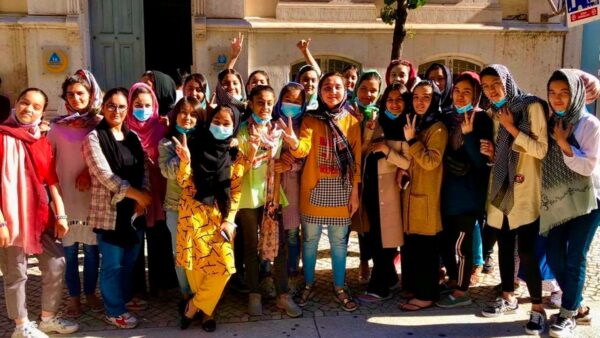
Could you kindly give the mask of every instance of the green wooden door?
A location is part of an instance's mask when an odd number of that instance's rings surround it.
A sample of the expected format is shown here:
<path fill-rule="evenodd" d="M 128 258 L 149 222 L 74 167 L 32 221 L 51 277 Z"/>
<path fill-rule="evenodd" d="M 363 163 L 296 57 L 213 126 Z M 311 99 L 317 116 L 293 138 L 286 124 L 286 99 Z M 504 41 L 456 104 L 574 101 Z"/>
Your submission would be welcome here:
<path fill-rule="evenodd" d="M 119 86 L 129 87 L 139 79 L 140 75 L 145 71 L 144 22 L 143 0 L 90 0 L 90 15 L 92 51 L 92 70 L 100 85 L 105 90 Z"/>

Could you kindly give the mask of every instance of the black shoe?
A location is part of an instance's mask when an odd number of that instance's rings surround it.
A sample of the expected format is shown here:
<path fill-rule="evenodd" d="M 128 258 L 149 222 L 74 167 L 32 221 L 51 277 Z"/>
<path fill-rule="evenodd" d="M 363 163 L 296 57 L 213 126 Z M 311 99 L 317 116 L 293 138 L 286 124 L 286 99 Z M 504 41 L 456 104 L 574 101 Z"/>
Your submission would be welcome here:
<path fill-rule="evenodd" d="M 181 317 L 180 326 L 181 330 L 185 330 L 190 326 L 194 319 L 192 318 L 188 318 L 187 316 L 183 315 Z"/>
<path fill-rule="evenodd" d="M 213 319 L 209 319 L 205 321 L 204 321 L 201 326 L 202 326 L 203 330 L 207 332 L 214 332 L 216 329 L 216 321 Z"/>
<path fill-rule="evenodd" d="M 545 330 L 545 326 L 546 318 L 545 314 L 534 311 L 530 311 L 530 318 L 525 327 L 526 333 L 530 335 L 538 335 L 542 334 Z"/>
<path fill-rule="evenodd" d="M 560 316 L 558 316 L 554 324 L 551 325 L 550 330 L 550 334 L 549 332 L 550 337 L 555 337 L 559 338 L 566 337 L 571 337 L 573 333 L 574 328 L 576 327 L 576 323 L 574 319 Z"/>

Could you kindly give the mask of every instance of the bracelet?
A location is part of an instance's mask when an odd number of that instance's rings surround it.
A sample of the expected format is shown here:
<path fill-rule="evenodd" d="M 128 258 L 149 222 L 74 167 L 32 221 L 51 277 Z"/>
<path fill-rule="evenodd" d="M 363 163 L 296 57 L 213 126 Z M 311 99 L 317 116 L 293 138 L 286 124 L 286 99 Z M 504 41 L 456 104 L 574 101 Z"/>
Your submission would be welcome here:
<path fill-rule="evenodd" d="M 6 221 L 2 221 L 1 223 L 0 221 L 0 228 L 7 227 L 7 223 Z"/>
<path fill-rule="evenodd" d="M 68 216 L 66 215 L 56 215 L 55 218 L 57 220 L 67 220 L 68 218 Z"/>

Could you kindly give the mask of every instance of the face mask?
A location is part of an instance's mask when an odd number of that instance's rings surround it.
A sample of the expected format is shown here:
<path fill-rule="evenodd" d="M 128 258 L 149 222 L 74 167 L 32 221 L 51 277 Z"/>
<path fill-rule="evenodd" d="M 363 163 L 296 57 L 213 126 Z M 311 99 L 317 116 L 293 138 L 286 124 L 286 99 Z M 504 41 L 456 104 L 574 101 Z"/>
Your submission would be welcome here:
<path fill-rule="evenodd" d="M 565 116 L 566 112 L 564 111 L 555 111 L 554 114 L 561 118 Z"/>
<path fill-rule="evenodd" d="M 178 125 L 175 126 L 175 127 L 178 132 L 182 134 L 188 134 L 192 132 L 195 128 L 186 129 L 181 127 Z"/>
<path fill-rule="evenodd" d="M 463 114 L 473 109 L 473 108 L 472 104 L 469 104 L 463 107 L 454 106 L 457 113 L 462 115 Z"/>
<path fill-rule="evenodd" d="M 243 101 L 243 96 L 239 94 L 235 94 L 237 95 L 232 95 L 233 98 L 239 101 Z"/>
<path fill-rule="evenodd" d="M 505 97 L 500 100 L 496 102 L 493 102 L 493 103 L 496 108 L 500 108 L 505 104 L 507 100 L 506 97 Z"/>
<path fill-rule="evenodd" d="M 220 125 L 216 125 L 212 123 L 211 122 L 209 129 L 215 139 L 220 140 L 224 140 L 232 136 L 233 134 L 233 127 L 227 127 Z"/>
<path fill-rule="evenodd" d="M 296 117 L 300 115 L 302 111 L 302 107 L 301 105 L 283 102 L 281 106 L 281 112 L 287 117 L 295 118 Z"/>
<path fill-rule="evenodd" d="M 153 113 L 153 109 L 151 108 L 134 108 L 133 111 L 133 115 L 138 121 L 143 122 L 147 121 L 152 115 Z"/>
<path fill-rule="evenodd" d="M 396 115 L 395 115 L 388 110 L 386 109 L 384 113 L 389 119 L 393 120 L 397 119 L 400 114 Z"/>
<path fill-rule="evenodd" d="M 257 115 L 254 113 L 253 112 L 252 117 L 256 123 L 260 125 L 264 125 L 268 123 L 271 119 L 271 116 L 267 117 L 269 118 L 262 119 Z"/>

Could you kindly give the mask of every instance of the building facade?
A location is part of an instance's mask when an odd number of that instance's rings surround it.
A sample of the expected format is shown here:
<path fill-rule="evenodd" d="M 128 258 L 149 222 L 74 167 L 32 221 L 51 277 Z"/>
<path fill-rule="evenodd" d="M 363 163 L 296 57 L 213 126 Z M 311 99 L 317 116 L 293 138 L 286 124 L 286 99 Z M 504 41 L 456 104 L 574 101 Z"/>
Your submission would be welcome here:
<path fill-rule="evenodd" d="M 236 68 L 245 76 L 255 69 L 268 71 L 273 86 L 277 89 L 290 79 L 304 60 L 295 45 L 299 39 L 312 38 L 310 49 L 325 71 L 339 70 L 350 62 L 362 68 L 376 68 L 383 74 L 389 62 L 393 27 L 382 22 L 379 16 L 383 0 L 96 0 L 1 0 L 0 9 L 0 76 L 3 80 L 2 91 L 12 99 L 26 86 L 39 86 L 51 95 L 50 110 L 55 110 L 59 102 L 60 85 L 66 75 L 82 67 L 93 71 L 104 88 L 120 85 L 129 86 L 145 69 L 157 69 L 172 73 L 174 68 L 186 68 L 207 75 L 213 87 L 217 74 L 227 61 L 230 40 L 241 31 L 245 36 L 244 47 Z M 410 12 L 407 26 L 408 32 L 401 57 L 410 60 L 422 71 L 432 61 L 443 61 L 456 72 L 469 69 L 477 70 L 490 63 L 502 63 L 509 66 L 522 89 L 545 96 L 545 84 L 551 72 L 560 67 L 581 67 L 582 27 L 567 29 L 563 17 L 547 18 L 551 10 L 545 0 L 429 0 L 426 6 Z"/>

